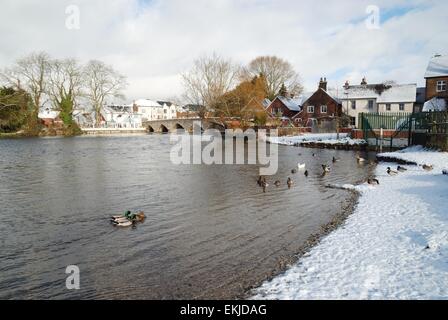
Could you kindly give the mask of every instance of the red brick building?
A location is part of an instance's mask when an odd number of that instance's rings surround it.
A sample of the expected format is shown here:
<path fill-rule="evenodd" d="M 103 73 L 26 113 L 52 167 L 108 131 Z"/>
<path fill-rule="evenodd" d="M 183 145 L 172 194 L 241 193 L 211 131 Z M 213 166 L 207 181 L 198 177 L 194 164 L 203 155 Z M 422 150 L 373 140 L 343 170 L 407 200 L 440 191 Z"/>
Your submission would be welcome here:
<path fill-rule="evenodd" d="M 291 119 L 300 112 L 301 108 L 301 104 L 303 100 L 301 97 L 297 98 L 290 98 L 281 96 L 277 96 L 271 103 L 266 110 L 271 117 L 276 117 L 287 118 Z"/>
<path fill-rule="evenodd" d="M 310 127 L 312 123 L 320 123 L 323 121 L 333 121 L 336 117 L 340 117 L 342 114 L 342 105 L 340 100 L 331 93 L 327 91 L 327 83 L 326 78 L 321 79 L 317 91 L 311 94 L 301 105 L 301 111 L 296 114 L 293 118 L 294 123 L 300 126 Z"/>

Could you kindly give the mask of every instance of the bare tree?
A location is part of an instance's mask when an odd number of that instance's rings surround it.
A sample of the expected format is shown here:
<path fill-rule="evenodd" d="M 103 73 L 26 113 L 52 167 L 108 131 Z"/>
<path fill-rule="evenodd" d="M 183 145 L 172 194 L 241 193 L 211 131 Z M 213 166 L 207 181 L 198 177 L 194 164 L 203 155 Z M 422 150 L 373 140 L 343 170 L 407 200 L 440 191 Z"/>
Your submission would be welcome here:
<path fill-rule="evenodd" d="M 206 108 L 213 108 L 213 107 L 221 96 L 233 88 L 237 81 L 240 68 L 229 59 L 222 58 L 216 54 L 209 56 L 203 56 L 195 60 L 193 67 L 189 72 L 182 74 L 182 78 L 185 89 L 185 97 L 190 103 L 202 106 Z M 205 112 L 199 112 L 202 114 Z"/>
<path fill-rule="evenodd" d="M 33 105 L 33 113 L 36 118 L 40 107 L 44 104 L 43 100 L 47 89 L 49 69 L 50 69 L 50 58 L 48 54 L 44 52 L 34 53 L 17 61 L 15 65 L 11 68 L 4 70 L 1 74 L 3 81 L 12 87 L 18 90 L 25 90 L 30 95 Z"/>
<path fill-rule="evenodd" d="M 272 100 L 277 96 L 283 85 L 284 85 L 290 94 L 297 95 L 301 93 L 303 89 L 298 73 L 294 69 L 292 65 L 287 61 L 275 56 L 260 56 L 251 61 L 242 73 L 246 80 L 250 79 L 256 76 L 262 75 L 266 78 L 268 98 Z"/>
<path fill-rule="evenodd" d="M 82 94 L 83 79 L 82 66 L 74 59 L 65 59 L 63 60 L 55 60 L 51 61 L 48 79 L 48 95 L 55 109 L 61 111 L 61 115 L 64 123 L 68 124 L 72 123 L 72 117 L 73 109 L 75 108 L 77 100 Z"/>
<path fill-rule="evenodd" d="M 94 109 L 96 116 L 96 124 L 99 125 L 101 118 L 101 110 L 106 99 L 110 97 L 121 98 L 125 98 L 122 92 L 127 86 L 126 77 L 117 72 L 110 66 L 100 61 L 92 60 L 84 67 L 84 82 L 86 87 L 86 91 L 85 95 L 91 103 Z"/>

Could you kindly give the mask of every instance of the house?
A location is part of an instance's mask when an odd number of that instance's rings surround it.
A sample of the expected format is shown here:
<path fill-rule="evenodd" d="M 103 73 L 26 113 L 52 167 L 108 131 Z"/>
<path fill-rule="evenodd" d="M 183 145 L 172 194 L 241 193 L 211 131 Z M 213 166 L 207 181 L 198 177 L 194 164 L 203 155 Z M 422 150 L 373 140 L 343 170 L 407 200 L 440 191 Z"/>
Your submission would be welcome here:
<path fill-rule="evenodd" d="M 44 126 L 48 127 L 57 124 L 62 124 L 62 121 L 59 116 L 61 111 L 57 111 L 52 109 L 48 107 L 44 107 L 39 109 L 38 117 Z"/>
<path fill-rule="evenodd" d="M 79 109 L 75 109 L 72 114 L 73 119 L 77 124 L 80 128 L 90 128 L 94 127 L 95 123 L 95 117 L 93 112 L 89 112 L 81 108 Z"/>
<path fill-rule="evenodd" d="M 364 77 L 360 85 L 350 85 L 347 81 L 344 87 L 341 97 L 343 112 L 350 117 L 352 126 L 358 127 L 358 115 L 361 113 L 389 113 L 405 112 L 412 113 L 417 95 L 417 84 L 400 84 L 390 83 L 368 84 Z"/>
<path fill-rule="evenodd" d="M 311 94 L 307 94 L 308 98 L 301 103 L 301 111 L 294 116 L 293 120 L 296 124 L 307 127 L 311 127 L 314 124 L 321 123 L 324 121 L 333 121 L 336 117 L 340 117 L 342 114 L 342 107 L 341 100 L 337 97 L 337 93 L 327 89 L 327 82 L 326 78 L 321 78 L 317 90 Z"/>
<path fill-rule="evenodd" d="M 104 106 L 101 111 L 101 117 L 104 121 L 104 125 L 108 128 L 142 128 L 142 119 L 141 115 L 133 111 L 133 105 L 110 105 L 108 106 Z"/>
<path fill-rule="evenodd" d="M 446 104 L 448 100 L 448 55 L 443 56 L 437 55 L 431 59 L 429 63 L 425 74 L 426 84 L 426 91 L 425 100 L 426 102 L 431 101 L 431 103 L 426 106 L 432 105 L 441 106 Z"/>
<path fill-rule="evenodd" d="M 133 112 L 141 115 L 142 121 L 149 121 L 167 119 L 173 119 L 177 118 L 177 107 L 175 104 L 168 102 L 160 101 L 161 103 L 152 100 L 146 99 L 139 99 L 133 102 Z"/>
<path fill-rule="evenodd" d="M 301 95 L 295 98 L 281 96 L 277 96 L 269 105 L 266 110 L 272 117 L 276 118 L 291 119 L 301 111 L 301 106 L 305 99 L 306 101 L 306 95 Z"/>

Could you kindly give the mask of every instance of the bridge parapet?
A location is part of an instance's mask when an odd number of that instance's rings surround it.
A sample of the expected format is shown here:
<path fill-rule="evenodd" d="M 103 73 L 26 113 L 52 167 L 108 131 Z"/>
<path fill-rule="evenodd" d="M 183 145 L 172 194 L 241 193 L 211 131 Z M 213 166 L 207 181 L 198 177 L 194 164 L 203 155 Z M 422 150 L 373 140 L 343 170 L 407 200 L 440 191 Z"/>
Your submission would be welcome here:
<path fill-rule="evenodd" d="M 188 132 L 193 132 L 193 126 L 195 122 L 201 122 L 201 126 L 204 131 L 211 128 L 219 129 L 220 131 L 224 131 L 225 127 L 221 124 L 211 119 L 188 118 L 190 119 L 172 119 L 147 121 L 143 122 L 143 127 L 147 129 L 148 132 L 153 133 L 167 133 L 176 132 L 176 130 L 184 130 Z"/>

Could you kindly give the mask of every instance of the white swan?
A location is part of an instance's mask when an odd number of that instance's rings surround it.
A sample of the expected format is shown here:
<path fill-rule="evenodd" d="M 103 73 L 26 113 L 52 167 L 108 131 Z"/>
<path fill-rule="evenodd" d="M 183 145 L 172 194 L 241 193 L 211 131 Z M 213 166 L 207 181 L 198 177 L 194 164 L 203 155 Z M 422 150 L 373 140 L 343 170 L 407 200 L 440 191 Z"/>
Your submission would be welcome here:
<path fill-rule="evenodd" d="M 306 164 L 305 163 L 301 164 L 299 162 L 298 167 L 299 168 L 297 169 L 302 170 L 306 168 Z"/>

